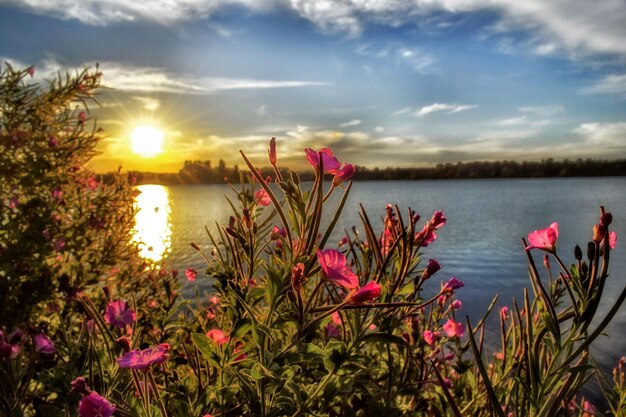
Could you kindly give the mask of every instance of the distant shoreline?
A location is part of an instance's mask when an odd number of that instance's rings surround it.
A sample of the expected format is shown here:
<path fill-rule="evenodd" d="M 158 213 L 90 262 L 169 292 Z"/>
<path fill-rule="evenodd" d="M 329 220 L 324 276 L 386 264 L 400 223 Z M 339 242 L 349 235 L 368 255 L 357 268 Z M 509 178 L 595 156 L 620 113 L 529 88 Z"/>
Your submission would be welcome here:
<path fill-rule="evenodd" d="M 386 181 L 460 179 L 521 179 L 544 178 L 616 177 L 626 176 L 626 159 L 609 161 L 585 159 L 556 161 L 550 158 L 541 161 L 526 162 L 506 161 L 457 163 L 439 164 L 435 167 L 421 168 L 369 168 L 356 166 L 353 179 L 359 181 Z M 221 159 L 217 167 L 212 167 L 211 161 L 187 161 L 178 173 L 132 172 L 137 184 L 185 185 L 202 184 L 216 184 L 239 183 L 241 177 L 246 175 L 247 171 L 239 170 L 237 166 L 227 167 Z M 297 172 L 301 181 L 313 181 L 313 170 Z M 262 177 L 275 177 L 275 172 L 270 168 L 261 168 Z M 280 171 L 284 178 L 290 178 L 290 172 L 286 169 Z M 110 177 L 114 174 L 108 173 L 104 177 Z"/>

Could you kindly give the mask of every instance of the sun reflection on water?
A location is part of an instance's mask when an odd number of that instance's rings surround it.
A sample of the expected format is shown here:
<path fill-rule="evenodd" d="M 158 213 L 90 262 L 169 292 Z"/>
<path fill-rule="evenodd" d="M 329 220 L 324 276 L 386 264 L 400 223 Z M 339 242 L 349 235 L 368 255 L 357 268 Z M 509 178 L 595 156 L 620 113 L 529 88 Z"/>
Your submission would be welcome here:
<path fill-rule="evenodd" d="M 169 192 L 166 187 L 159 185 L 141 185 L 136 188 L 141 192 L 136 198 L 135 203 L 138 210 L 135 219 L 136 222 L 133 240 L 140 244 L 140 255 L 145 259 L 157 262 L 161 260 L 168 255 L 171 249 L 171 238 L 170 207 Z"/>

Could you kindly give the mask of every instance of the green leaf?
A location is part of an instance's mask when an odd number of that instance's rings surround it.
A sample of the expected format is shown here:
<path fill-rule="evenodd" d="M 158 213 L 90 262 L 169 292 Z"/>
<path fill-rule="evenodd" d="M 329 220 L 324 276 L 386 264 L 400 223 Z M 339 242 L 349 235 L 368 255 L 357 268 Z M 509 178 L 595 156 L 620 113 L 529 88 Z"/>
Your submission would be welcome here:
<path fill-rule="evenodd" d="M 216 344 L 210 341 L 206 335 L 199 333 L 193 333 L 191 336 L 193 343 L 209 363 L 216 367 L 221 368 L 219 354 L 216 350 Z"/>
<path fill-rule="evenodd" d="M 365 342 L 376 342 L 391 343 L 396 344 L 402 346 L 406 346 L 406 341 L 402 337 L 380 332 L 370 333 L 363 336 L 361 340 Z"/>
<path fill-rule="evenodd" d="M 346 358 L 346 345 L 342 341 L 334 340 L 329 341 L 324 350 L 324 358 L 323 360 L 325 368 L 330 372 L 340 367 Z"/>

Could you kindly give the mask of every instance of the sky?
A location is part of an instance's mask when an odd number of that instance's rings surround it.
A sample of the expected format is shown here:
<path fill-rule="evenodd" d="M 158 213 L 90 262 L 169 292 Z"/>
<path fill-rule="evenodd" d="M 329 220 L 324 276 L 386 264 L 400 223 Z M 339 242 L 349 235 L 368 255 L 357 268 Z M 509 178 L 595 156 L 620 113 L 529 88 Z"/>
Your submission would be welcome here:
<path fill-rule="evenodd" d="M 91 114 L 107 134 L 91 167 L 100 173 L 121 167 L 131 170 L 177 172 L 185 160 L 225 160 L 228 165 L 241 164 L 239 149 L 243 149 L 258 166 L 267 165 L 267 143 L 271 135 L 277 137 L 279 164 L 304 169 L 304 147 L 330 147 L 341 161 L 369 167 L 432 166 L 439 163 L 496 160 L 538 160 L 544 158 L 626 158 L 626 3 L 622 0 L 517 0 L 29 0 L 0 0 L 0 63 L 36 67 L 35 81 L 99 64 L 104 87 L 98 96 L 101 107 L 91 106 Z M 146 124 L 163 135 L 163 152 L 154 156 L 132 149 L 133 130 Z"/>

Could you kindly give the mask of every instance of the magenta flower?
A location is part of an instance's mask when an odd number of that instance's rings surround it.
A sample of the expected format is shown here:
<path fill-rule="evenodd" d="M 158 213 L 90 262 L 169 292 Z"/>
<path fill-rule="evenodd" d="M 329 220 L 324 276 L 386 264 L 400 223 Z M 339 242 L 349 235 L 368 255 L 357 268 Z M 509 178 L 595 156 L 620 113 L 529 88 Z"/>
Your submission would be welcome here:
<path fill-rule="evenodd" d="M 340 329 L 336 326 L 330 323 L 328 323 L 325 328 L 326 337 L 330 339 L 330 338 L 334 338 L 339 339 L 341 336 Z"/>
<path fill-rule="evenodd" d="M 339 242 L 338 246 L 340 247 L 349 243 L 349 238 L 346 236 L 344 236 Z"/>
<path fill-rule="evenodd" d="M 218 346 L 229 342 L 229 336 L 225 334 L 222 330 L 215 328 L 207 332 L 206 335 L 209 339 L 213 340 Z"/>
<path fill-rule="evenodd" d="M 509 309 L 507 306 L 503 306 L 500 311 L 501 315 L 502 315 L 503 319 L 507 319 L 508 315 Z"/>
<path fill-rule="evenodd" d="M 15 341 L 11 334 L 8 340 L 6 340 L 4 332 L 0 329 L 0 358 L 7 358 L 14 359 L 19 353 L 21 349 L 19 345 Z"/>
<path fill-rule="evenodd" d="M 444 284 L 442 288 L 442 292 L 451 292 L 455 290 L 464 286 L 464 282 L 463 282 L 459 280 L 455 277 L 451 277 L 448 282 Z"/>
<path fill-rule="evenodd" d="M 353 176 L 355 172 L 355 167 L 351 164 L 345 164 L 335 175 L 333 179 L 333 186 L 338 186 L 342 183 L 341 182 L 350 180 Z"/>
<path fill-rule="evenodd" d="M 611 250 L 615 249 L 616 244 L 617 240 L 617 236 L 615 232 L 611 231 L 613 232 L 609 232 L 609 246 Z"/>
<path fill-rule="evenodd" d="M 84 123 L 86 121 L 87 117 L 86 113 L 84 111 L 80 111 L 78 117 L 80 123 Z"/>
<path fill-rule="evenodd" d="M 317 250 L 317 257 L 321 267 L 324 278 L 348 289 L 353 289 L 359 286 L 358 278 L 354 273 L 346 264 L 346 258 L 344 254 L 334 249 L 328 249 L 324 250 Z"/>
<path fill-rule="evenodd" d="M 331 150 L 327 148 L 323 148 L 319 151 L 322 155 L 323 169 L 325 173 L 334 174 L 338 174 L 341 164 L 333 155 Z M 307 159 L 314 168 L 317 168 L 319 165 L 319 156 L 318 152 L 314 150 L 310 148 L 306 148 L 305 151 Z"/>
<path fill-rule="evenodd" d="M 123 354 L 123 355 L 116 360 L 120 367 L 133 369 L 146 370 L 153 365 L 159 364 L 165 362 L 170 356 L 166 353 L 169 349 L 169 345 L 165 343 L 142 350 L 136 349 Z"/>
<path fill-rule="evenodd" d="M 558 222 L 553 222 L 548 228 L 534 231 L 528 235 L 528 239 L 529 245 L 525 248 L 528 250 L 535 248 L 547 251 L 547 252 L 554 253 L 556 249 L 555 245 L 558 238 Z"/>
<path fill-rule="evenodd" d="M 27 68 L 26 71 L 30 76 L 32 78 L 34 76 L 35 72 L 35 67 L 33 66 L 31 66 Z"/>
<path fill-rule="evenodd" d="M 375 299 L 381 295 L 381 286 L 376 282 L 372 281 L 350 294 L 346 298 L 346 302 L 353 304 L 359 304 L 369 302 L 373 303 Z"/>
<path fill-rule="evenodd" d="M 276 138 L 272 137 L 270 141 L 269 146 L 268 152 L 270 164 L 274 166 L 275 166 L 277 161 L 276 148 Z"/>
<path fill-rule="evenodd" d="M 54 148 L 58 145 L 58 141 L 55 137 L 51 135 L 48 139 L 48 145 L 50 148 Z"/>
<path fill-rule="evenodd" d="M 462 308 L 462 304 L 461 300 L 455 299 L 451 304 L 452 308 L 456 310 L 458 310 Z"/>
<path fill-rule="evenodd" d="M 437 229 L 445 225 L 447 218 L 445 218 L 443 212 L 438 210 L 436 211 L 435 211 L 429 223 L 431 229 Z"/>
<path fill-rule="evenodd" d="M 92 392 L 81 399 L 78 408 L 80 417 L 111 417 L 117 409 L 109 401 L 95 392 Z"/>
<path fill-rule="evenodd" d="M 423 333 L 423 338 L 426 343 L 431 347 L 435 344 L 440 335 L 438 331 L 434 332 L 429 330 L 425 330 Z"/>
<path fill-rule="evenodd" d="M 121 300 L 116 300 L 110 302 L 107 307 L 104 315 L 104 319 L 107 324 L 123 329 L 127 325 L 134 323 L 136 319 L 136 315 L 135 310 L 131 309 L 127 301 Z"/>
<path fill-rule="evenodd" d="M 266 189 L 262 189 L 260 190 L 255 192 L 255 200 L 258 205 L 263 206 L 267 206 L 271 203 L 271 199 L 269 195 L 265 190 Z"/>
<path fill-rule="evenodd" d="M 195 281 L 197 275 L 197 271 L 194 269 L 188 268 L 185 270 L 185 274 L 189 282 L 191 282 Z"/>
<path fill-rule="evenodd" d="M 425 224 L 421 231 L 416 233 L 414 240 L 416 244 L 420 244 L 422 247 L 426 247 L 436 239 L 436 235 L 434 231 L 429 228 L 428 224 Z"/>
<path fill-rule="evenodd" d="M 60 238 L 55 239 L 53 246 L 55 252 L 61 252 L 64 247 L 65 247 L 66 243 L 65 239 L 62 237 L 58 237 Z"/>
<path fill-rule="evenodd" d="M 452 319 L 450 319 L 444 324 L 443 329 L 448 337 L 460 337 L 464 334 L 465 328 L 463 324 L 459 322 L 456 322 Z"/>
<path fill-rule="evenodd" d="M 53 342 L 43 333 L 38 333 L 40 334 L 35 335 L 35 351 L 45 354 L 52 354 L 56 352 L 56 349 Z"/>
<path fill-rule="evenodd" d="M 428 265 L 427 266 L 424 270 L 422 274 L 422 279 L 426 279 L 430 277 L 435 273 L 441 269 L 441 266 L 436 259 L 429 259 Z"/>

